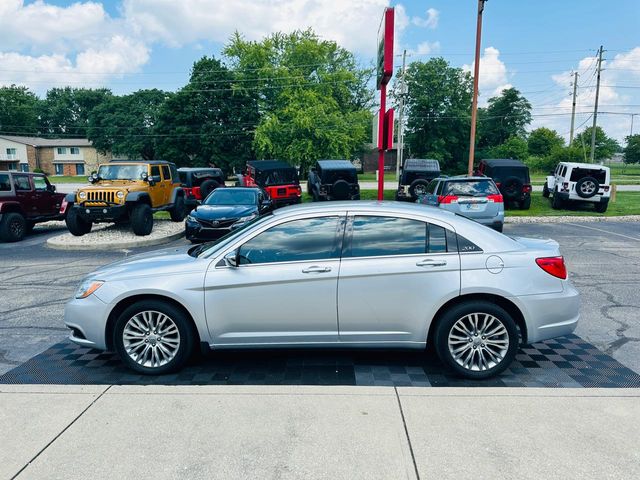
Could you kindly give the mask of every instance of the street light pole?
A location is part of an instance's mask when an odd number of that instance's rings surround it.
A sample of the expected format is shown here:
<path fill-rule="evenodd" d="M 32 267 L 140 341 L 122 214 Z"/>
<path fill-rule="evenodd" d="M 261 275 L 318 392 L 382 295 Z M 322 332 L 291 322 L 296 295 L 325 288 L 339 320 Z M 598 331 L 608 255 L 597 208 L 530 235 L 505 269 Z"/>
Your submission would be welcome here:
<path fill-rule="evenodd" d="M 473 175 L 473 169 L 475 150 L 476 123 L 477 111 L 478 84 L 479 80 L 479 68 L 481 44 L 482 16 L 484 8 L 484 4 L 486 0 L 478 0 L 478 11 L 476 36 L 475 57 L 473 84 L 473 94 L 471 118 L 470 145 L 469 149 L 468 170 L 468 175 Z"/>

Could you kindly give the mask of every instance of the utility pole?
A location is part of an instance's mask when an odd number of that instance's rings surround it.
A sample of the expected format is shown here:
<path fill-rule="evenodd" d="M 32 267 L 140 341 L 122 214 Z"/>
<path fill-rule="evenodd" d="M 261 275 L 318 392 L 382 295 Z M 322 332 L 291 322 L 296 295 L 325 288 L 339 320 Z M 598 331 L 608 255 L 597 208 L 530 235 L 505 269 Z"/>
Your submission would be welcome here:
<path fill-rule="evenodd" d="M 398 130 L 398 144 L 396 164 L 396 179 L 399 179 L 400 171 L 403 161 L 404 136 L 403 131 L 403 120 L 404 98 L 406 91 L 405 73 L 406 67 L 406 48 L 403 52 L 402 68 L 400 82 L 400 100 L 399 107 Z"/>
<path fill-rule="evenodd" d="M 631 119 L 630 136 L 634 135 L 633 134 L 633 130 L 634 116 L 640 115 L 639 113 L 632 113 L 631 115 Z"/>
<path fill-rule="evenodd" d="M 590 163 L 594 163 L 595 150 L 596 132 L 597 118 L 598 106 L 600 83 L 602 66 L 602 62 L 603 46 L 601 45 L 599 49 L 599 54 L 597 75 L 597 79 L 595 101 L 593 118 L 592 135 L 591 142 Z"/>
<path fill-rule="evenodd" d="M 481 42 L 482 16 L 484 8 L 484 4 L 486 0 L 478 0 L 477 27 L 476 35 L 475 58 L 473 85 L 473 95 L 471 117 L 470 145 L 469 149 L 468 170 L 468 174 L 470 177 L 473 173 L 473 167 L 475 151 L 476 122 L 477 112 L 478 83 L 479 81 L 479 69 Z"/>
<path fill-rule="evenodd" d="M 573 90 L 572 111 L 571 118 L 570 137 L 569 146 L 573 145 L 572 144 L 574 133 L 575 114 L 576 102 L 576 97 L 578 77 L 578 73 L 577 70 L 574 74 Z"/>

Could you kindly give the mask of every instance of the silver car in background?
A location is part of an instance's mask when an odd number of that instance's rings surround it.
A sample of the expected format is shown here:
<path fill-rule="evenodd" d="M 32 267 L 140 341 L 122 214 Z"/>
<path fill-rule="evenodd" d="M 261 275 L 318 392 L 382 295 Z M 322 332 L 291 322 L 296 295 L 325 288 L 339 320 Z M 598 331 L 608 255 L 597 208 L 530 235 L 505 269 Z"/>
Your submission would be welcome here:
<path fill-rule="evenodd" d="M 491 178 L 483 176 L 457 176 L 453 177 L 440 177 L 431 181 L 427 187 L 426 194 L 420 197 L 416 202 L 433 206 L 452 212 L 457 213 L 496 230 L 502 233 L 504 221 L 504 201 L 496 184 Z"/>
<path fill-rule="evenodd" d="M 255 220 L 215 242 L 189 248 L 183 247 L 142 254 L 101 268 L 85 278 L 65 310 L 65 322 L 75 343 L 100 350 L 115 350 L 126 365 L 141 373 L 160 374 L 179 369 L 198 345 L 213 349 L 276 347 L 366 347 L 435 348 L 442 361 L 459 374 L 471 378 L 486 378 L 505 370 L 521 345 L 572 333 L 579 318 L 579 296 L 569 279 L 556 241 L 511 238 L 441 209 L 397 202 L 329 202 L 283 208 Z"/>

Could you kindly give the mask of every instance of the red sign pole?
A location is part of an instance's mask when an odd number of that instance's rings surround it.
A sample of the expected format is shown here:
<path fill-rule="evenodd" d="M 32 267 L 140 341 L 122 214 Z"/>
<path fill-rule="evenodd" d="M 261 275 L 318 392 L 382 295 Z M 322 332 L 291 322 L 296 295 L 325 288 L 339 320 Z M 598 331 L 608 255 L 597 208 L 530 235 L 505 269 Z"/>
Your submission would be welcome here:
<path fill-rule="evenodd" d="M 378 36 L 378 71 L 377 86 L 380 91 L 380 106 L 378 130 L 378 150 L 379 154 L 378 161 L 378 200 L 381 201 L 384 197 L 384 156 L 385 150 L 392 148 L 392 139 L 389 143 L 384 133 L 389 131 L 393 132 L 393 124 L 386 125 L 392 115 L 387 115 L 386 108 L 386 103 L 387 85 L 393 73 L 394 17 L 394 8 L 390 7 L 385 9 L 379 29 Z"/>
<path fill-rule="evenodd" d="M 383 84 L 380 88 L 380 111 L 379 115 L 378 138 L 379 138 L 378 145 L 379 154 L 378 159 L 378 200 L 382 201 L 384 197 L 384 170 L 385 136 L 385 130 L 384 126 L 386 121 L 386 95 L 387 85 Z"/>

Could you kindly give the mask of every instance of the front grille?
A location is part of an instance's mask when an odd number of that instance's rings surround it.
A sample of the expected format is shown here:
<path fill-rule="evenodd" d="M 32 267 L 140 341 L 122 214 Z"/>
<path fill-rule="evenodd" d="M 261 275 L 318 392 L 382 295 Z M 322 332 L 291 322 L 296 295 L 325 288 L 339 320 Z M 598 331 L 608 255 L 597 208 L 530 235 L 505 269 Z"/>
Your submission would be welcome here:
<path fill-rule="evenodd" d="M 198 219 L 198 222 L 203 226 L 209 228 L 228 228 L 238 220 L 235 218 L 233 219 L 215 220 L 209 221 L 201 219 Z"/>
<path fill-rule="evenodd" d="M 87 201 L 98 202 L 115 203 L 116 193 L 115 191 L 87 191 Z"/>

